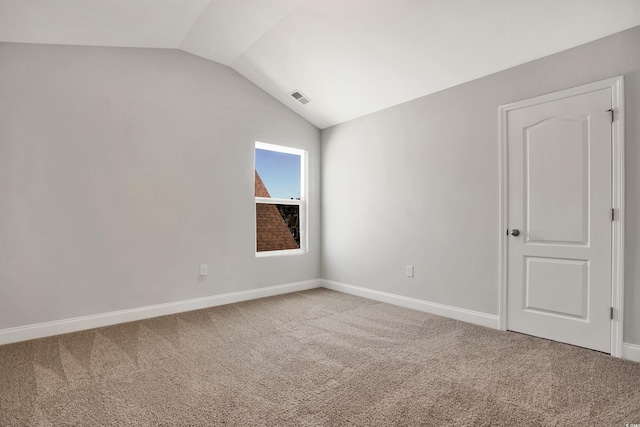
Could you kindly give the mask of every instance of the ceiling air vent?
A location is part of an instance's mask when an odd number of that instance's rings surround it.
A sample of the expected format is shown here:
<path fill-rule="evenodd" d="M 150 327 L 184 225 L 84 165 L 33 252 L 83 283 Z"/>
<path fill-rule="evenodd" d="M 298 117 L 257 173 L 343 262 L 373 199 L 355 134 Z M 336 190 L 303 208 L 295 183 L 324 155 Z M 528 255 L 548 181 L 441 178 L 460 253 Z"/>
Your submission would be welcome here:
<path fill-rule="evenodd" d="M 295 91 L 289 94 L 299 102 L 304 105 L 312 101 L 306 96 L 299 91 Z"/>

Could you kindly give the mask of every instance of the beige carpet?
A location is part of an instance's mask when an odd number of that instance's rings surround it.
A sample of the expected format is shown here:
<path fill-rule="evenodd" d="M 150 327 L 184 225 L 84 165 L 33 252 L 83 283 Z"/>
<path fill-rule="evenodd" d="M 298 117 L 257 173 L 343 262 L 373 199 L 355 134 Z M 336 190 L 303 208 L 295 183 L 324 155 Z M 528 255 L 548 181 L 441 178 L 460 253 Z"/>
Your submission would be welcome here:
<path fill-rule="evenodd" d="M 506 333 L 326 290 L 319 289 L 21 343 L 0 346 L 0 426 L 207 426 L 226 425 L 249 426 L 446 426 L 623 426 L 628 422 L 640 423 L 640 364 L 615 359 L 600 353 L 514 333 Z"/>

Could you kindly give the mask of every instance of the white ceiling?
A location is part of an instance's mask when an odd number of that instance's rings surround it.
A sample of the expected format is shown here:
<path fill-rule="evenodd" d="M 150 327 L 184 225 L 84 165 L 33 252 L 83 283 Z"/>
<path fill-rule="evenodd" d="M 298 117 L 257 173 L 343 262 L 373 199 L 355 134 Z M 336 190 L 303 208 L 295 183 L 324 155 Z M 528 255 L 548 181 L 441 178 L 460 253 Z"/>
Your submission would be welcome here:
<path fill-rule="evenodd" d="M 75 0 L 0 0 L 0 41 L 15 42 L 105 46 L 177 48 L 232 67 L 320 128 L 336 124 L 609 35 L 640 24 L 640 0 Z M 314 102 L 301 106 L 288 95 L 298 89 Z"/>

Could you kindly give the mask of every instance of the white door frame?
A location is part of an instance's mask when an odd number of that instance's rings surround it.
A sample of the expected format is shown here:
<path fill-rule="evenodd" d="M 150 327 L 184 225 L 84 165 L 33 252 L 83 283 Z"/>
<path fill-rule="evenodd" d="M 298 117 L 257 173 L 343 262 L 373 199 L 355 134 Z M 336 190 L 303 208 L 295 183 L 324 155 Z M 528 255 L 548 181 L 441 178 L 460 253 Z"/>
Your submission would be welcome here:
<path fill-rule="evenodd" d="M 609 79 L 505 105 L 499 107 L 500 171 L 500 210 L 499 223 L 500 227 L 499 252 L 499 321 L 501 330 L 507 330 L 507 295 L 508 237 L 506 231 L 509 227 L 508 220 L 508 158 L 507 135 L 507 112 L 514 110 L 608 88 L 611 88 L 614 119 L 612 127 L 612 206 L 615 218 L 612 224 L 612 295 L 613 319 L 611 323 L 611 355 L 618 358 L 622 357 L 624 306 L 624 229 L 625 215 L 624 128 L 624 76 L 617 76 Z"/>

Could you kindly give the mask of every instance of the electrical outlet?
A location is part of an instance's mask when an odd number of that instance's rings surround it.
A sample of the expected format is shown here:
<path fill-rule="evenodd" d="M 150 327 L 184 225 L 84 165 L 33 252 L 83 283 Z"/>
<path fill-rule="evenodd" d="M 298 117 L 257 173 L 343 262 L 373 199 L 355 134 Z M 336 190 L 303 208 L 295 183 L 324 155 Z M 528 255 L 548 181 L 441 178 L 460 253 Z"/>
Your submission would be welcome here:
<path fill-rule="evenodd" d="M 407 265 L 406 268 L 406 276 L 409 277 L 413 277 L 414 275 L 414 266 L 410 265 Z"/>
<path fill-rule="evenodd" d="M 200 276 L 207 276 L 208 274 L 208 268 L 207 264 L 201 264 L 200 267 Z"/>

